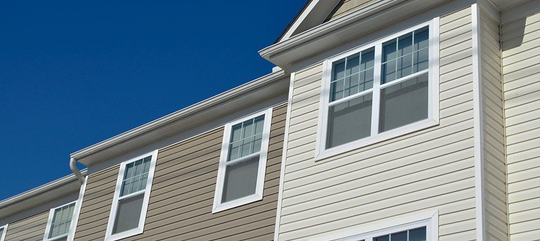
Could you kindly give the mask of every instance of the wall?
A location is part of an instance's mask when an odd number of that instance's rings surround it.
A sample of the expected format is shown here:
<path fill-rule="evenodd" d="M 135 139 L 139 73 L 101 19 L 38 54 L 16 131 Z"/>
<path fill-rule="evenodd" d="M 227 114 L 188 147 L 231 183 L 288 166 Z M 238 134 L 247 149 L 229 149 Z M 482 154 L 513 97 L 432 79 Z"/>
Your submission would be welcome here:
<path fill-rule="evenodd" d="M 38 214 L 9 224 L 8 227 L 5 239 L 7 241 L 38 241 L 43 240 L 49 214 L 48 210 Z"/>

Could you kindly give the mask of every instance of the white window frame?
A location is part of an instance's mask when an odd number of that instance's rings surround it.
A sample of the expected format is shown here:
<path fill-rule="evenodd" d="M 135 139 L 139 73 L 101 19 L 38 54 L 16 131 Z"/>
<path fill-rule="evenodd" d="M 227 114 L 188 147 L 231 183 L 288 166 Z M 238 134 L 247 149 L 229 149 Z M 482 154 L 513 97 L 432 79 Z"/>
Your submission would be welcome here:
<path fill-rule="evenodd" d="M 157 158 L 158 150 L 156 150 L 151 152 L 128 160 L 121 163 L 115 189 L 111 211 L 109 217 L 106 233 L 105 240 L 108 241 L 117 240 L 128 237 L 143 233 L 148 206 L 152 185 L 156 163 Z M 116 219 L 116 215 L 118 210 L 118 205 L 120 200 L 138 195 L 144 192 L 143 202 L 138 227 L 130 230 L 115 234 L 112 233 Z M 146 188 L 143 190 L 133 193 L 132 193 L 120 198 L 120 194 L 125 172 L 126 165 L 141 159 L 148 157 L 151 156 L 151 160 L 147 180 Z"/>
<path fill-rule="evenodd" d="M 396 218 L 370 223 L 362 226 L 330 234 L 326 234 L 309 240 L 312 241 L 325 241 L 329 240 L 338 241 L 347 241 L 358 240 L 371 241 L 375 238 L 386 235 L 422 227 L 426 227 L 426 241 L 439 241 L 439 215 L 438 210 L 429 210 L 401 216 Z"/>
<path fill-rule="evenodd" d="M 7 233 L 7 229 L 9 224 L 5 224 L 4 226 L 0 226 L 1 229 L 2 227 L 2 233 L 0 233 L 0 241 L 4 241 L 5 239 L 5 237 Z"/>
<path fill-rule="evenodd" d="M 66 238 L 68 240 L 73 240 L 73 238 L 76 222 L 77 211 L 78 205 L 78 200 L 72 202 L 55 207 L 50 209 L 46 228 L 43 241 L 52 241 L 57 240 L 62 238 Z M 55 210 L 70 205 L 74 205 L 72 216 L 70 223 L 70 227 L 68 233 L 58 236 L 50 238 L 49 237 L 49 233 L 51 230 L 52 223 L 54 216 Z"/>
<path fill-rule="evenodd" d="M 345 152 L 423 129 L 434 126 L 439 124 L 439 18 L 437 17 L 429 21 L 409 28 L 399 32 L 329 58 L 323 62 L 322 90 L 320 97 L 320 105 L 317 141 L 315 155 L 315 159 L 318 160 L 333 156 Z M 401 83 L 405 81 L 425 73 L 426 70 L 412 74 L 402 78 L 380 85 L 381 79 L 382 47 L 383 43 L 424 27 L 429 27 L 429 62 L 427 71 L 428 73 L 428 118 L 420 121 L 380 133 L 378 129 L 380 100 L 380 93 L 381 87 L 386 87 Z M 334 147 L 328 148 L 326 146 L 327 139 L 330 87 L 333 63 L 337 61 L 371 48 L 375 48 L 374 71 L 374 82 L 372 90 L 367 90 L 339 100 L 341 103 L 360 97 L 362 93 L 372 91 L 372 109 L 371 132 L 370 136 Z"/>
<path fill-rule="evenodd" d="M 219 164 L 214 201 L 212 213 L 215 213 L 250 203 L 257 201 L 262 200 L 263 196 L 264 183 L 267 159 L 271 125 L 272 120 L 272 108 L 250 115 L 226 124 L 223 137 L 222 146 Z M 264 121 L 261 148 L 259 154 L 260 155 L 259 162 L 259 166 L 257 178 L 256 190 L 255 194 L 227 202 L 222 203 L 222 196 L 224 185 L 225 172 L 226 168 L 232 126 L 257 117 L 263 115 L 264 115 Z M 249 155 L 238 160 L 248 158 L 255 154 Z"/>

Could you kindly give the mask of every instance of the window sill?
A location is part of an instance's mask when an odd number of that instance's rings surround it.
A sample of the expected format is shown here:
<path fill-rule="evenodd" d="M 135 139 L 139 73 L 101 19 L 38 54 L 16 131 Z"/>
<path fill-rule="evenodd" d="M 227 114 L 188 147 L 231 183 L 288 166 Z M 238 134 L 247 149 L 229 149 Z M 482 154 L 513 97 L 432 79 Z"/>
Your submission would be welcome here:
<path fill-rule="evenodd" d="M 329 149 L 323 150 L 324 143 L 318 143 L 318 147 L 319 147 L 321 151 L 316 150 L 315 162 L 316 162 L 347 152 L 364 147 L 377 143 L 401 136 L 422 130 L 428 128 L 439 125 L 438 121 L 434 119 L 426 119 L 392 130 L 376 135 L 378 136 L 369 137 L 351 142 L 338 146 Z"/>
<path fill-rule="evenodd" d="M 259 195 L 255 194 L 250 196 L 249 196 L 235 200 L 217 205 L 213 207 L 212 213 L 216 213 L 230 209 L 248 204 L 258 201 L 262 200 L 262 195 Z"/>

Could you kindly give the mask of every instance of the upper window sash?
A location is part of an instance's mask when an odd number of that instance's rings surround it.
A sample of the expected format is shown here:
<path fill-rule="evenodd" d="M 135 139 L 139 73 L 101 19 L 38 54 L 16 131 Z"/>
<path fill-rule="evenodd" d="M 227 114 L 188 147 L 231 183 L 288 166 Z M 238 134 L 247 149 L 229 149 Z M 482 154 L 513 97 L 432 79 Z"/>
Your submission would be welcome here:
<path fill-rule="evenodd" d="M 44 241 L 51 241 L 63 239 L 67 239 L 70 234 L 73 228 L 75 221 L 74 217 L 77 206 L 77 200 L 72 202 L 55 208 L 50 209 L 49 214 L 48 220 L 44 237 Z"/>
<path fill-rule="evenodd" d="M 262 199 L 263 195 L 264 181 L 270 133 L 272 114 L 272 108 L 247 116 L 235 121 L 226 124 L 224 128 L 224 133 L 220 158 L 215 192 L 214 196 L 213 213 L 218 212 L 257 201 Z M 227 169 L 245 162 L 253 161 L 258 156 L 257 176 L 255 185 L 256 185 L 254 194 L 227 201 L 223 200 L 225 181 Z M 252 130 L 243 129 L 244 123 L 248 124 L 253 121 Z M 238 133 L 241 138 L 235 138 Z M 235 143 L 241 143 L 240 146 Z M 246 137 L 246 132 L 249 132 Z"/>
<path fill-rule="evenodd" d="M 139 234 L 143 232 L 150 195 L 151 188 L 156 164 L 158 150 L 133 158 L 120 164 L 119 172 L 116 184 L 111 211 L 109 217 L 106 233 L 105 240 L 117 240 Z M 139 197 L 142 198 L 139 220 L 137 226 L 137 227 L 115 233 L 115 227 L 120 209 L 120 202 L 124 201 L 128 203 L 130 199 L 134 199 Z"/>
<path fill-rule="evenodd" d="M 439 59 L 439 31 L 438 27 L 440 19 L 436 18 L 430 21 L 410 28 L 330 58 L 323 62 L 323 86 L 320 99 L 320 107 L 316 154 L 316 160 L 336 155 L 360 147 L 368 145 L 438 124 L 439 120 L 439 94 L 439 72 L 438 67 Z M 402 84 L 415 78 L 424 78 L 427 76 L 428 107 L 426 119 L 402 126 L 386 130 L 379 126 L 380 122 L 381 91 L 396 85 Z M 351 105 L 352 102 L 370 106 L 371 117 L 369 121 L 369 129 L 364 131 L 364 137 L 333 146 L 328 143 L 329 133 L 329 120 L 332 108 L 339 108 L 344 105 Z M 352 57 L 361 56 L 360 58 L 374 50 L 373 77 L 364 77 L 364 81 L 373 78 L 373 84 L 365 85 L 361 78 L 353 84 L 345 83 L 340 91 L 351 87 L 358 87 L 353 91 L 334 98 L 336 94 L 334 84 L 342 79 L 359 72 L 371 70 L 371 66 L 357 68 L 352 71 L 347 72 L 348 68 L 339 66 L 346 71 L 342 74 L 336 70 L 336 66 Z M 390 66 L 394 69 L 393 73 L 384 71 L 382 67 L 388 67 L 392 61 L 397 62 L 398 59 L 410 59 L 410 68 L 405 68 L 405 73 L 397 73 L 397 64 Z M 384 52 L 384 46 L 388 49 L 394 48 L 394 56 L 388 51 Z M 394 74 L 394 78 L 382 76 L 387 73 Z M 355 68 L 357 60 L 353 59 L 353 68 Z M 403 49 L 398 45 L 401 38 Z M 382 53 L 388 53 L 385 57 Z M 427 29 L 427 33 L 422 31 Z"/>

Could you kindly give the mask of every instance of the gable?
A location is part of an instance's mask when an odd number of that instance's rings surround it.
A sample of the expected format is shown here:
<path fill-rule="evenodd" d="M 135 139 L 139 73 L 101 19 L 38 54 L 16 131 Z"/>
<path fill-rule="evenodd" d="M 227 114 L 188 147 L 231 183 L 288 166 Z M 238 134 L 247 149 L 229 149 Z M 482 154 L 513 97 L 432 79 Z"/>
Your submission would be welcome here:
<path fill-rule="evenodd" d="M 376 1 L 377 0 L 342 0 L 339 4 L 332 12 L 330 16 L 328 17 L 326 21 L 330 21 L 334 19 L 338 18 L 356 10 L 364 7 Z"/>

